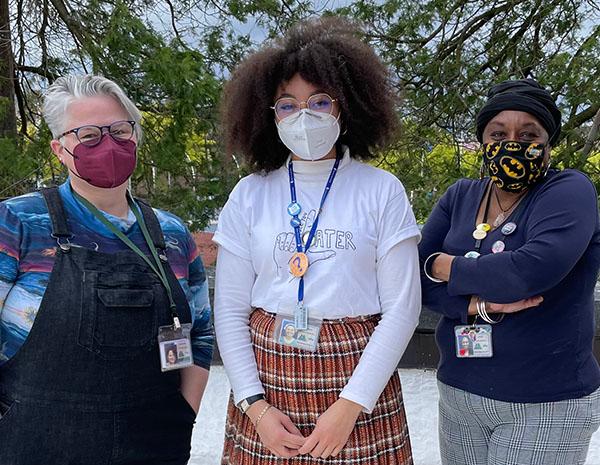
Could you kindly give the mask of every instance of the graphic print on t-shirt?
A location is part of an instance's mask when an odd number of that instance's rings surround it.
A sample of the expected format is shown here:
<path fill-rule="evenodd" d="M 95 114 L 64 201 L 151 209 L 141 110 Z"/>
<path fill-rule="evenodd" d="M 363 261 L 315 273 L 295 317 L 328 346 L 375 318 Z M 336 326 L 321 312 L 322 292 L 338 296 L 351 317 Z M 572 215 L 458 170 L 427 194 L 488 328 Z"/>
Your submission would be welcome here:
<path fill-rule="evenodd" d="M 353 241 L 353 233 L 349 231 L 333 229 L 317 229 L 307 254 L 309 261 L 309 268 L 317 263 L 321 261 L 332 259 L 337 254 L 336 250 L 356 250 L 356 246 Z M 273 258 L 276 268 L 276 272 L 279 277 L 283 273 L 290 276 L 290 282 L 294 277 L 289 270 L 289 262 L 292 256 L 296 251 L 296 243 L 294 231 L 290 225 L 289 230 L 276 234 L 273 249 Z M 301 222 L 300 229 L 302 240 L 305 242 L 318 212 L 314 209 L 309 212 L 301 214 Z"/>

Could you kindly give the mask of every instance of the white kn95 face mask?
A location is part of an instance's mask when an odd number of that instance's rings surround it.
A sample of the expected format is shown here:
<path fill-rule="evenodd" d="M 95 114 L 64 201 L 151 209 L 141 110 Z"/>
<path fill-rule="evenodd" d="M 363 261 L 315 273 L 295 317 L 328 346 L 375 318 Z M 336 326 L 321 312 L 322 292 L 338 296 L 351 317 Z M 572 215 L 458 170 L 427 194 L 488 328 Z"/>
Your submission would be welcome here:
<path fill-rule="evenodd" d="M 330 152 L 338 138 L 340 133 L 339 116 L 337 118 L 330 114 L 317 112 L 306 109 L 302 110 L 281 120 L 276 124 L 279 136 L 284 145 L 294 154 L 304 160 L 312 161 L 321 159 Z"/>

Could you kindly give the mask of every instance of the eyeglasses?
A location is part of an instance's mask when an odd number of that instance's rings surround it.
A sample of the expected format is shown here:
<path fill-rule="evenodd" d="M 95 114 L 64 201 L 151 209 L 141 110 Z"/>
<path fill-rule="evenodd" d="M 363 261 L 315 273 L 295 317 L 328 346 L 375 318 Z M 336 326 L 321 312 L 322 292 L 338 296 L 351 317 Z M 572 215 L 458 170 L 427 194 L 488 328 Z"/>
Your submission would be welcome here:
<path fill-rule="evenodd" d="M 274 105 L 275 106 L 269 107 L 274 110 L 276 115 L 279 119 L 283 119 L 300 111 L 303 103 L 311 111 L 331 114 L 333 110 L 333 103 L 337 101 L 325 93 L 313 94 L 305 101 L 299 101 L 292 97 L 283 97 L 277 100 Z"/>
<path fill-rule="evenodd" d="M 75 128 L 67 131 L 58 136 L 58 139 L 71 133 L 75 134 L 78 141 L 85 146 L 92 147 L 100 143 L 105 132 L 104 129 L 116 142 L 121 142 L 129 140 L 133 137 L 135 124 L 135 121 L 117 121 L 105 126 L 87 125 Z"/>

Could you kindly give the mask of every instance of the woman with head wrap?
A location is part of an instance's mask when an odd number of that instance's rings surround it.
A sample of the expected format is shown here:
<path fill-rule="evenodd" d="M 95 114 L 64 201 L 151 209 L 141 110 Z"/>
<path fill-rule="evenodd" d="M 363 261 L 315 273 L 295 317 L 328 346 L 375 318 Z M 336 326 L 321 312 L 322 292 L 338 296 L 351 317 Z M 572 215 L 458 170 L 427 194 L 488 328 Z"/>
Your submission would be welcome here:
<path fill-rule="evenodd" d="M 435 335 L 441 356 L 438 374 L 440 397 L 439 437 L 443 465 L 473 465 L 584 464 L 591 436 L 600 424 L 600 369 L 592 351 L 594 328 L 594 289 L 600 261 L 600 233 L 596 191 L 588 178 L 576 170 L 550 170 L 550 151 L 559 139 L 561 114 L 549 92 L 532 79 L 507 81 L 492 87 L 487 102 L 477 116 L 477 138 L 483 145 L 483 166 L 490 176 L 478 180 L 462 179 L 450 187 L 436 205 L 425 227 L 419 249 L 422 268 L 423 304 L 443 315 Z M 460 352 L 464 337 L 472 338 L 473 353 Z"/>

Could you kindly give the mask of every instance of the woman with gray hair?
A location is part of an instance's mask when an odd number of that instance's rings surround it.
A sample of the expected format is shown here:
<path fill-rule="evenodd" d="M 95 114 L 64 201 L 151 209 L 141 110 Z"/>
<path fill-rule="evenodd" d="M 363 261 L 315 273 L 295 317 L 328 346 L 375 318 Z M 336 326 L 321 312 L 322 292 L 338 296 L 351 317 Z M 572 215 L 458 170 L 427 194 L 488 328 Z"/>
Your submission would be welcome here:
<path fill-rule="evenodd" d="M 185 464 L 189 460 L 191 432 L 208 375 L 213 340 L 206 276 L 192 237 L 180 219 L 130 196 L 127 185 L 136 165 L 136 149 L 141 137 L 140 112 L 115 83 L 100 76 L 61 77 L 47 90 L 43 114 L 53 134 L 51 149 L 70 174 L 64 185 L 0 202 L 0 464 Z M 176 347 L 177 361 L 169 364 L 166 347 Z"/>

